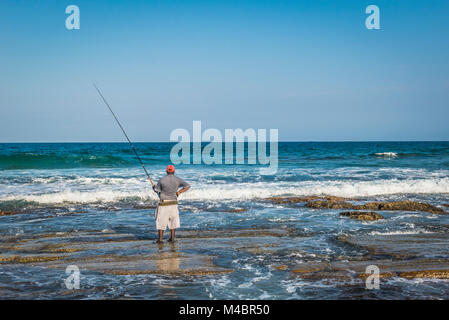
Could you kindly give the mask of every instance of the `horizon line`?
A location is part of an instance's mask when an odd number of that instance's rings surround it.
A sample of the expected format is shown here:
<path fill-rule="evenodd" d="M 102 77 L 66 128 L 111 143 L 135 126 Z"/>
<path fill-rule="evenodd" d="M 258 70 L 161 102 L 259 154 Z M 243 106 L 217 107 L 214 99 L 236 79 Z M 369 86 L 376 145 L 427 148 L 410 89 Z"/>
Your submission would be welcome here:
<path fill-rule="evenodd" d="M 277 143 L 294 142 L 299 142 L 303 143 L 314 142 L 449 142 L 449 140 L 282 140 Z M 106 143 L 121 143 L 130 144 L 126 141 L 24 141 L 8 142 L 4 142 L 0 141 L 0 144 L 62 144 L 66 143 L 68 144 L 73 143 L 71 144 Z M 181 141 L 132 141 L 132 143 L 178 143 Z M 202 141 L 202 143 L 209 143 L 212 141 Z M 245 139 L 244 143 L 249 143 Z M 226 141 L 221 142 L 226 144 Z M 194 143 L 192 140 L 190 143 Z"/>

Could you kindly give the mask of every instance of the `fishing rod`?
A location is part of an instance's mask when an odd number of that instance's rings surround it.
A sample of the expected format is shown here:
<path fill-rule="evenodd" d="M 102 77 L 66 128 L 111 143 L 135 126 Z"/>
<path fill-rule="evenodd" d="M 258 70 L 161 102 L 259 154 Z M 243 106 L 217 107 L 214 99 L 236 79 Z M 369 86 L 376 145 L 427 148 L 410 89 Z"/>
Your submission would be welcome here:
<path fill-rule="evenodd" d="M 136 156 L 145 172 L 149 180 L 154 187 L 154 183 L 151 178 L 141 159 L 138 154 L 129 138 L 121 124 L 111 108 L 99 89 L 94 83 L 93 85 L 110 111 L 118 124 L 129 143 Z"/>

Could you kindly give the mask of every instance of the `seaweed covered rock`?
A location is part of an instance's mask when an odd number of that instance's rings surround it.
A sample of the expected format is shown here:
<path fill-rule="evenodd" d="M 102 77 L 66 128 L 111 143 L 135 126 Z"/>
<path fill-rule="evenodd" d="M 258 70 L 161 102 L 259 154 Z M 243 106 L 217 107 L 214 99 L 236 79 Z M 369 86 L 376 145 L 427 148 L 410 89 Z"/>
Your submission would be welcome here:
<path fill-rule="evenodd" d="M 376 201 L 359 204 L 355 204 L 351 202 L 357 199 L 350 199 L 342 197 L 332 196 L 303 196 L 301 197 L 273 197 L 265 199 L 278 204 L 288 204 L 305 203 L 305 207 L 313 209 L 347 209 L 373 211 L 403 211 L 426 212 L 434 214 L 447 214 L 448 212 L 439 207 L 426 203 L 409 200 L 397 201 Z M 442 204 L 443 207 L 449 207 L 449 204 Z"/>
<path fill-rule="evenodd" d="M 382 202 L 370 202 L 365 204 L 359 205 L 354 205 L 352 209 L 359 210 L 375 210 L 396 211 L 418 211 L 427 212 L 435 214 L 445 214 L 446 212 L 442 209 L 437 207 L 430 204 L 413 201 L 406 200 L 404 201 Z"/>
<path fill-rule="evenodd" d="M 17 214 L 19 212 L 13 211 L 4 211 L 0 210 L 0 216 L 5 216 Z"/>
<path fill-rule="evenodd" d="M 383 216 L 375 212 L 367 212 L 353 211 L 350 211 L 346 212 L 341 212 L 340 215 L 348 217 L 352 219 L 356 219 L 362 221 L 374 221 L 379 220 L 385 218 Z"/>
<path fill-rule="evenodd" d="M 248 209 L 246 208 L 235 208 L 233 209 L 225 210 L 225 212 L 234 213 L 239 213 L 248 211 Z"/>
<path fill-rule="evenodd" d="M 337 201 L 344 201 L 348 199 L 340 197 L 332 196 L 303 196 L 301 197 L 273 197 L 265 199 L 268 200 L 278 204 L 290 204 L 297 203 L 308 202 L 316 200 Z"/>
<path fill-rule="evenodd" d="M 317 200 L 315 201 L 311 201 L 307 202 L 305 206 L 308 208 L 319 209 L 352 209 L 354 205 L 350 203 L 345 201 L 333 200 Z"/>
<path fill-rule="evenodd" d="M 400 273 L 399 276 L 405 278 L 409 279 L 420 278 L 441 279 L 449 279 L 449 272 L 448 268 L 443 270 L 425 270 L 421 271 L 403 272 Z"/>

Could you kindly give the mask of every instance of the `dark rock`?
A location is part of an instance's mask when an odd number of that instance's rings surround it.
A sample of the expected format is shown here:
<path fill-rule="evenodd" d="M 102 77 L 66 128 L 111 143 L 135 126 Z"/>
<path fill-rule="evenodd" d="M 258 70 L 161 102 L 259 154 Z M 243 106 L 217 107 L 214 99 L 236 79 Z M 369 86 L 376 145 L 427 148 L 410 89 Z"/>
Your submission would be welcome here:
<path fill-rule="evenodd" d="M 406 272 L 402 272 L 398 275 L 401 277 L 409 279 L 417 278 L 421 278 L 442 279 L 449 279 L 449 271 L 448 269 L 445 269 L 441 270 L 426 270 L 418 271 Z"/>
<path fill-rule="evenodd" d="M 249 210 L 245 208 L 236 208 L 234 209 L 226 210 L 226 212 L 232 213 L 236 213 L 245 212 Z"/>
<path fill-rule="evenodd" d="M 374 210 L 397 211 L 418 211 L 427 212 L 435 214 L 445 214 L 446 212 L 442 209 L 432 205 L 425 203 L 418 202 L 414 201 L 406 200 L 405 201 L 385 202 L 372 202 L 361 205 L 354 205 L 352 209 L 359 210 Z"/>
<path fill-rule="evenodd" d="M 375 212 L 364 212 L 354 211 L 350 211 L 348 212 L 341 212 L 340 215 L 348 217 L 352 219 L 355 219 L 363 221 L 373 221 L 381 219 L 383 219 L 385 218 L 381 215 Z"/>
<path fill-rule="evenodd" d="M 427 212 L 435 214 L 446 214 L 447 212 L 440 208 L 430 204 L 408 200 L 387 202 L 371 202 L 356 205 L 349 202 L 345 198 L 333 197 L 330 196 L 323 200 L 316 200 L 316 197 L 298 198 L 279 198 L 276 203 L 289 203 L 302 201 L 307 203 L 304 207 L 318 209 L 348 209 L 359 210 L 382 211 L 406 211 Z"/>
<path fill-rule="evenodd" d="M 400 277 L 410 279 L 417 278 L 440 279 L 449 279 L 449 270 L 447 267 L 448 260 L 442 259 L 428 259 L 406 260 L 393 260 L 389 259 L 375 260 L 367 260 L 331 261 L 327 263 L 319 262 L 308 262 L 302 263 L 296 267 L 288 268 L 294 274 L 299 277 L 307 279 L 320 280 L 326 281 L 326 279 L 341 280 L 354 280 L 354 275 L 356 275 L 356 279 L 364 280 L 372 274 L 366 271 L 366 267 L 370 265 L 375 265 L 379 267 L 380 272 L 379 277 L 383 278 Z"/>
<path fill-rule="evenodd" d="M 345 201 L 323 200 L 325 201 L 319 200 L 315 200 L 317 201 L 311 201 L 307 202 L 305 206 L 308 208 L 321 209 L 352 209 L 354 205 L 350 203 Z"/>
<path fill-rule="evenodd" d="M 0 216 L 5 216 L 18 214 L 20 212 L 16 211 L 1 211 L 0 209 Z"/>
<path fill-rule="evenodd" d="M 268 200 L 278 204 L 290 204 L 297 203 L 308 202 L 316 200 L 338 201 L 343 201 L 348 199 L 340 197 L 332 196 L 304 196 L 302 197 L 273 197 L 265 199 Z"/>
<path fill-rule="evenodd" d="M 445 257 L 449 260 L 449 233 L 447 232 L 401 234 L 401 233 L 396 234 L 387 231 L 384 233 L 380 232 L 371 234 L 355 234 L 344 237 L 339 237 L 337 240 L 360 250 L 364 249 L 372 257 L 388 257 L 392 259 L 408 260 L 409 266 L 413 259 L 420 258 L 425 259 L 428 257 Z M 427 268 L 433 270 L 440 269 L 444 269 L 449 266 L 448 261 L 445 261 L 446 267 L 434 266 Z M 418 268 L 415 270 L 422 270 L 422 268 Z"/>

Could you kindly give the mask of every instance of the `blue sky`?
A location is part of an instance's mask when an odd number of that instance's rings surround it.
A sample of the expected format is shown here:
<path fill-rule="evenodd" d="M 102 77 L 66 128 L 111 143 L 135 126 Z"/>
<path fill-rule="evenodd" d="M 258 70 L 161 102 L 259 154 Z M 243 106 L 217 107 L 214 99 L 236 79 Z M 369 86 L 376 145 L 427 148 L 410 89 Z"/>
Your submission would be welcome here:
<path fill-rule="evenodd" d="M 101 89 L 132 139 L 136 141 L 167 141 L 172 130 L 178 128 L 191 129 L 193 120 L 202 120 L 203 128 L 278 128 L 280 141 L 387 140 L 449 140 L 449 46 L 448 1 L 410 1 L 400 0 L 376 1 L 140 1 L 32 1 L 4 0 L 0 2 L 0 142 L 95 141 L 123 141 L 123 136 L 92 86 L 94 81 Z M 79 5 L 81 15 L 81 29 L 69 31 L 65 27 L 65 7 L 71 4 Z M 380 7 L 381 30 L 366 30 L 365 25 L 365 9 L 370 3 Z"/>

